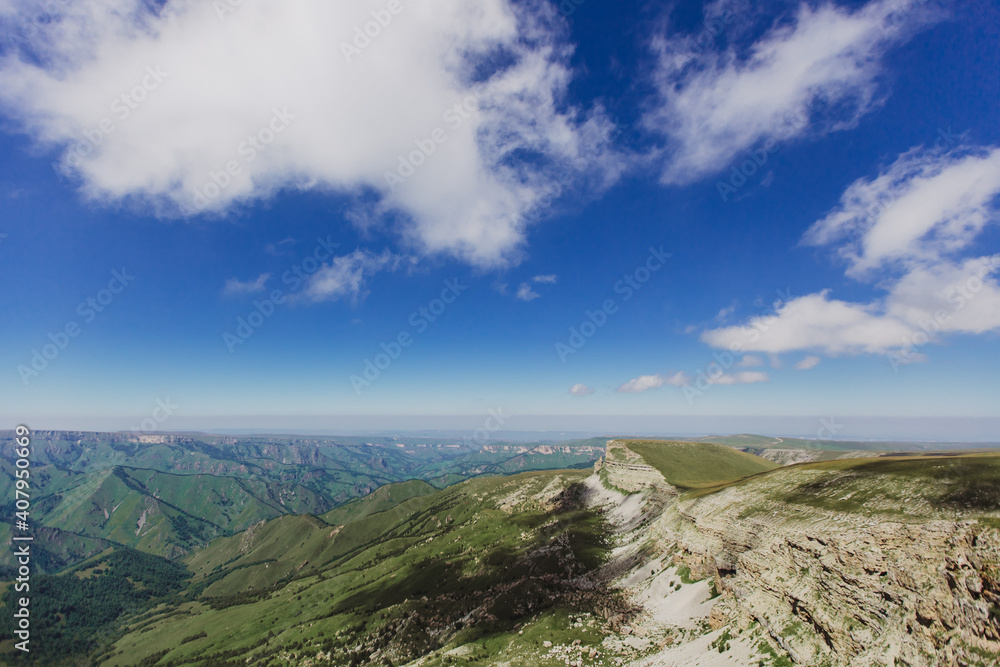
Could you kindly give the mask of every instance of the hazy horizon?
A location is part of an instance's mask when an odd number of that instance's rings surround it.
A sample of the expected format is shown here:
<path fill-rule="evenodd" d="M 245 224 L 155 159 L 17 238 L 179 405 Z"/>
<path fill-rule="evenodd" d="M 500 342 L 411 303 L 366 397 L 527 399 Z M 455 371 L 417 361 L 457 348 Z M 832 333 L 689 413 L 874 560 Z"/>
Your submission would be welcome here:
<path fill-rule="evenodd" d="M 1000 418 L 881 417 L 735 416 L 696 417 L 684 416 L 514 415 L 492 410 L 504 418 L 504 424 L 497 429 L 489 411 L 479 415 L 418 415 L 258 417 L 210 417 L 177 419 L 167 428 L 144 428 L 142 423 L 120 418 L 40 419 L 28 424 L 35 430 L 102 432 L 238 434 L 273 435 L 325 435 L 338 436 L 385 435 L 442 437 L 446 434 L 461 439 L 483 429 L 491 439 L 538 439 L 616 436 L 675 437 L 751 434 L 775 437 L 827 440 L 1000 443 Z"/>

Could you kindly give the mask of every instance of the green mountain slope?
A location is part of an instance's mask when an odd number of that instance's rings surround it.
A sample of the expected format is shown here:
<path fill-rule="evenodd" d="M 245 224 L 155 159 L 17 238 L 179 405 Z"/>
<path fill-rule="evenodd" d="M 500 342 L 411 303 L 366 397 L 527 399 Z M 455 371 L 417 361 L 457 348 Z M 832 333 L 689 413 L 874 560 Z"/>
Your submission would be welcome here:
<path fill-rule="evenodd" d="M 965 454 L 897 455 L 867 459 L 851 459 L 800 464 L 779 469 L 752 479 L 735 482 L 732 486 L 749 488 L 768 499 L 766 503 L 749 506 L 743 510 L 744 517 L 770 510 L 774 502 L 839 513 L 891 517 L 895 520 L 947 518 L 959 513 L 992 513 L 1000 510 L 1000 453 Z"/>
<path fill-rule="evenodd" d="M 391 485 L 320 515 L 282 515 L 194 548 L 175 562 L 119 547 L 59 573 L 35 579 L 45 600 L 32 628 L 48 642 L 37 664 L 259 666 L 328 665 L 529 665 L 543 667 L 673 664 L 751 664 L 771 667 L 792 664 L 873 665 L 903 646 L 909 664 L 936 664 L 935 651 L 950 651 L 954 664 L 992 665 L 1000 651 L 1000 617 L 990 612 L 1000 601 L 1000 454 L 909 455 L 779 466 L 718 444 L 618 440 L 607 454 L 641 477 L 658 479 L 649 463 L 682 488 L 679 495 L 654 482 L 626 496 L 607 489 L 588 471 L 570 470 L 475 478 L 441 490 L 419 479 Z M 162 473 L 128 476 L 130 488 L 116 467 L 89 491 L 89 499 L 126 487 L 139 498 L 150 499 Z M 0 646 L 0 661 L 27 665 L 6 643 Z M 98 545 L 67 542 L 65 547 L 85 551 Z"/>
<path fill-rule="evenodd" d="M 32 521 L 60 536 L 50 556 L 37 562 L 42 571 L 71 566 L 80 557 L 108 544 L 125 546 L 176 559 L 214 538 L 237 533 L 257 523 L 286 515 L 320 515 L 388 484 L 419 478 L 439 489 L 477 475 L 513 473 L 526 470 L 589 466 L 601 453 L 591 442 L 557 447 L 535 443 L 512 443 L 509 447 L 477 448 L 452 441 L 419 438 L 403 442 L 395 438 L 251 437 L 163 435 L 143 436 L 123 433 L 39 432 L 34 434 L 32 457 Z M 0 496 L 9 517 L 13 513 L 14 466 L 10 432 L 0 433 Z M 0 550 L 0 574 L 14 566 L 11 550 Z"/>
<path fill-rule="evenodd" d="M 712 443 L 702 443 L 644 440 L 628 440 L 621 443 L 640 456 L 649 465 L 657 469 L 670 484 L 682 489 L 707 487 L 778 468 L 775 463 L 729 447 Z"/>
<path fill-rule="evenodd" d="M 432 494 L 411 495 L 413 489 L 401 491 L 406 499 L 385 511 L 358 511 L 359 518 L 335 527 L 316 517 L 282 517 L 239 535 L 218 540 L 184 560 L 193 573 L 186 602 L 162 608 L 156 615 L 134 624 L 106 655 L 106 665 L 127 665 L 155 655 L 165 664 L 210 664 L 211 658 L 273 661 L 277 664 L 294 664 L 301 648 L 338 657 L 332 664 L 399 664 L 450 643 L 461 643 L 514 631 L 518 623 L 572 604 L 578 609 L 614 608 L 618 598 L 596 583 L 580 579 L 605 561 L 604 524 L 597 514 L 580 508 L 577 490 L 586 472 L 528 473 L 509 478 L 478 478 Z M 370 510 L 386 506 L 385 499 L 374 498 Z"/>
<path fill-rule="evenodd" d="M 721 436 L 719 435 L 690 438 L 691 442 L 710 442 L 749 451 L 775 449 L 792 449 L 825 452 L 919 452 L 988 449 L 996 449 L 999 443 L 937 442 L 903 441 L 863 441 L 807 439 L 788 437 L 776 437 L 747 434 Z"/>

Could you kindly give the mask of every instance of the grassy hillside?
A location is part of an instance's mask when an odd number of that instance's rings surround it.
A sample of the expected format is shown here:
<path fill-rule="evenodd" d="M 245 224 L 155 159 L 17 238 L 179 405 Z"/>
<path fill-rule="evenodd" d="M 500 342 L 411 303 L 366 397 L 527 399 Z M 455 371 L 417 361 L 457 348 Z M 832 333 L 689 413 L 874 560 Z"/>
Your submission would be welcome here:
<path fill-rule="evenodd" d="M 592 443 L 555 446 L 538 443 L 510 443 L 505 446 L 479 448 L 453 441 L 427 439 L 299 437 L 147 436 L 117 433 L 36 432 L 32 452 L 32 521 L 60 538 L 36 564 L 43 572 L 56 572 L 113 543 L 176 559 L 217 537 L 231 535 L 257 523 L 287 515 L 321 515 L 390 483 L 424 479 L 420 493 L 454 484 L 474 476 L 589 466 L 601 453 Z M 0 496 L 8 516 L 12 515 L 14 472 L 10 432 L 0 433 Z M 0 551 L 0 579 L 14 564 L 11 550 Z"/>
<path fill-rule="evenodd" d="M 951 518 L 961 515 L 989 515 L 1000 513 L 1000 453 L 935 454 L 904 454 L 862 459 L 848 459 L 797 464 L 776 469 L 765 474 L 693 492 L 688 496 L 704 498 L 732 489 L 737 493 L 752 494 L 753 502 L 746 502 L 739 513 L 743 517 L 776 512 L 785 517 L 810 516 L 816 513 L 848 519 L 853 516 L 886 517 L 899 521 Z"/>
<path fill-rule="evenodd" d="M 772 449 L 795 449 L 830 452 L 922 452 L 985 449 L 995 449 L 1000 447 L 1000 443 L 925 442 L 911 441 L 859 441 L 812 439 L 764 436 L 751 434 L 740 434 L 724 436 L 717 435 L 692 438 L 692 442 L 709 442 L 750 451 Z"/>
<path fill-rule="evenodd" d="M 991 454 L 894 456 L 875 459 L 851 460 L 805 464 L 790 471 L 797 483 L 782 496 L 784 501 L 840 512 L 882 513 L 912 515 L 951 514 L 955 512 L 1000 512 L 1000 454 Z"/>
<path fill-rule="evenodd" d="M 719 444 L 646 440 L 628 440 L 623 443 L 629 449 L 642 457 L 647 464 L 657 469 L 670 484 L 682 489 L 691 489 L 707 487 L 778 468 L 778 464 Z"/>
<path fill-rule="evenodd" d="M 301 664 L 305 656 L 326 655 L 332 664 L 401 664 L 429 651 L 472 642 L 488 642 L 500 633 L 517 639 L 516 628 L 529 621 L 544 623 L 571 602 L 579 611 L 613 607 L 618 597 L 596 585 L 578 586 L 579 577 L 599 566 L 605 559 L 604 524 L 597 514 L 580 508 L 578 487 L 588 472 L 540 472 L 505 478 L 478 478 L 429 495 L 416 488 L 397 489 L 405 499 L 383 511 L 369 511 L 389 506 L 386 497 L 363 501 L 339 517 L 360 516 L 337 526 L 315 517 L 285 517 L 257 526 L 241 535 L 218 540 L 184 561 L 194 575 L 183 601 L 163 607 L 131 624 L 128 631 L 105 656 L 105 665 L 131 665 L 153 656 L 162 665 L 209 664 L 258 660 L 263 664 Z M 521 650 L 542 653 L 542 637 L 530 631 Z M 526 658 L 520 664 L 557 664 L 539 657 Z M 590 641 L 599 642 L 600 635 L 591 633 Z M 452 661 L 441 657 L 434 665 Z"/>

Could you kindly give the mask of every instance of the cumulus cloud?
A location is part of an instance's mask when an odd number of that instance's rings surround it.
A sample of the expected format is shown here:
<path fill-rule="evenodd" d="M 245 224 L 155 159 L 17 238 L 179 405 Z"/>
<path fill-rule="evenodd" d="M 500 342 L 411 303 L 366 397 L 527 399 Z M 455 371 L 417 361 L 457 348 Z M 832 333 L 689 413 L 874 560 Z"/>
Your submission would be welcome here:
<path fill-rule="evenodd" d="M 406 2 L 374 38 L 362 34 L 385 3 L 306 0 L 290 3 L 245 2 L 220 18 L 215 4 L 194 0 L 83 0 L 71 3 L 14 0 L 2 4 L 0 13 L 32 16 L 49 11 L 52 19 L 23 40 L 16 34 L 17 18 L 2 22 L 5 41 L 15 45 L 0 61 L 0 105 L 37 144 L 61 152 L 60 169 L 78 179 L 86 197 L 102 203 L 133 202 L 162 215 L 221 212 L 287 190 L 318 190 L 354 195 L 418 252 L 449 254 L 481 267 L 516 261 L 525 241 L 527 211 L 553 191 L 553 182 L 603 187 L 614 181 L 623 164 L 608 147 L 613 127 L 599 108 L 587 110 L 566 105 L 565 94 L 572 77 L 565 24 L 549 3 L 516 3 L 511 0 Z"/>
<path fill-rule="evenodd" d="M 595 390 L 587 385 L 578 383 L 573 386 L 569 391 L 569 393 L 575 396 L 586 396 L 595 393 Z"/>
<path fill-rule="evenodd" d="M 242 281 L 236 278 L 232 278 L 227 281 L 223 289 L 223 294 L 228 295 L 243 295 L 250 294 L 262 291 L 265 287 L 267 281 L 270 277 L 270 274 L 264 273 L 254 280 Z"/>
<path fill-rule="evenodd" d="M 676 386 L 685 386 L 690 383 L 690 379 L 684 372 L 677 372 L 670 376 L 657 374 L 640 376 L 636 378 L 632 379 L 618 387 L 616 391 L 620 393 L 641 393 L 652 389 L 656 389 L 665 385 Z"/>
<path fill-rule="evenodd" d="M 744 355 L 741 360 L 737 365 L 741 367 L 759 367 L 764 365 L 764 361 L 761 357 L 754 355 Z"/>
<path fill-rule="evenodd" d="M 813 350 L 830 355 L 903 351 L 908 361 L 921 361 L 924 355 L 913 350 L 950 333 L 980 334 L 1000 329 L 1000 288 L 995 275 L 1000 267 L 1000 256 L 969 256 L 976 238 L 988 223 L 996 221 L 996 206 L 1000 191 L 1000 149 L 958 147 L 948 151 L 917 148 L 909 150 L 876 177 L 859 179 L 847 188 L 838 206 L 810 228 L 802 241 L 809 245 L 834 245 L 837 255 L 847 260 L 847 275 L 860 280 L 872 280 L 883 294 L 867 302 L 849 302 L 832 298 L 830 289 L 779 303 L 773 315 L 754 317 L 744 325 L 707 330 L 701 340 L 715 347 L 773 353 Z"/>
<path fill-rule="evenodd" d="M 792 20 L 780 20 L 748 49 L 738 50 L 734 45 L 722 52 L 702 49 L 694 36 L 662 36 L 652 43 L 658 59 L 654 81 L 658 94 L 658 104 L 644 116 L 644 125 L 665 138 L 663 183 L 687 183 L 724 169 L 744 152 L 801 136 L 810 131 L 825 132 L 849 127 L 879 102 L 878 83 L 883 55 L 894 45 L 900 43 L 931 16 L 923 0 L 875 0 L 854 11 L 828 3 L 815 6 L 803 3 Z"/>
<path fill-rule="evenodd" d="M 367 280 L 376 273 L 382 270 L 395 268 L 400 264 L 401 258 L 387 251 L 377 254 L 365 249 L 357 249 L 352 253 L 334 258 L 328 263 L 323 264 L 308 280 L 303 290 L 303 295 L 312 302 L 333 301 L 344 298 L 356 301 L 363 299 L 368 293 L 365 288 Z"/>
<path fill-rule="evenodd" d="M 523 301 L 530 301 L 539 298 L 540 294 L 534 291 L 529 283 L 521 283 L 516 294 L 516 298 Z"/>
<path fill-rule="evenodd" d="M 911 330 L 903 323 L 882 317 L 876 311 L 876 305 L 850 303 L 829 298 L 829 291 L 796 298 L 780 306 L 774 315 L 751 318 L 746 324 L 710 330 L 702 333 L 702 340 L 713 347 L 750 350 L 773 353 L 816 348 L 831 354 L 862 351 L 881 352 L 896 346 Z"/>
<path fill-rule="evenodd" d="M 810 370 L 816 367 L 821 361 L 820 357 L 814 356 L 808 356 L 794 364 L 794 369 L 799 370 Z"/>

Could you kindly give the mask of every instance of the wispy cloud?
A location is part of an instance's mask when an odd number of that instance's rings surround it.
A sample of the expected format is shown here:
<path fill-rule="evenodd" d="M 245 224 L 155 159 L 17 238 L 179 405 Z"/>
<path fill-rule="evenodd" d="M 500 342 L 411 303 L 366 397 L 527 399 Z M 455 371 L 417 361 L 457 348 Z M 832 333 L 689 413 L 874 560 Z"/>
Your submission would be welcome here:
<path fill-rule="evenodd" d="M 728 318 L 736 309 L 736 304 L 721 309 L 714 318 L 718 322 L 725 322 Z"/>
<path fill-rule="evenodd" d="M 535 276 L 532 280 L 537 283 L 550 284 L 555 284 L 557 281 L 557 276 L 552 274 L 548 275 L 539 275 Z"/>
<path fill-rule="evenodd" d="M 576 396 L 586 396 L 595 393 L 594 389 L 584 384 L 579 384 L 579 383 L 572 386 L 569 391 L 570 394 Z"/>
<path fill-rule="evenodd" d="M 657 374 L 640 376 L 636 378 L 632 379 L 618 387 L 616 391 L 620 393 L 641 393 L 652 389 L 656 389 L 665 385 L 674 386 L 686 386 L 690 383 L 690 379 L 684 372 L 677 372 L 671 375 L 663 375 Z"/>
<path fill-rule="evenodd" d="M 889 48 L 905 40 L 916 27 L 932 18 L 924 0 L 876 0 L 854 11 L 827 2 L 818 6 L 802 3 L 792 20 L 780 20 L 745 52 L 732 47 L 724 52 L 700 49 L 691 36 L 662 36 L 652 42 L 659 62 L 654 77 L 660 103 L 643 117 L 646 126 L 666 139 L 662 177 L 664 183 L 688 183 L 725 169 L 742 154 L 761 145 L 802 136 L 811 131 L 821 133 L 849 127 L 879 102 L 878 86 L 882 57 Z"/>
<path fill-rule="evenodd" d="M 859 179 L 845 190 L 838 207 L 811 227 L 804 240 L 807 245 L 824 245 L 847 239 L 838 252 L 849 261 L 848 275 L 863 278 L 875 270 L 897 262 L 911 267 L 914 262 L 939 263 L 945 258 L 968 247 L 987 222 L 996 216 L 995 200 L 1000 193 L 1000 149 L 961 149 L 945 152 L 915 148 L 902 155 L 886 170 L 873 179 Z"/>
<path fill-rule="evenodd" d="M 277 242 L 265 244 L 265 250 L 268 254 L 275 255 L 280 255 L 287 251 L 286 249 L 295 244 L 295 240 L 289 236 Z"/>
<path fill-rule="evenodd" d="M 744 371 L 732 374 L 721 374 L 709 378 L 710 384 L 726 385 L 749 384 L 768 382 L 770 378 L 766 372 L 756 371 Z"/>
<path fill-rule="evenodd" d="M 521 283 L 516 294 L 516 298 L 525 301 L 530 301 L 539 298 L 540 294 L 534 291 L 529 283 Z"/>
<path fill-rule="evenodd" d="M 264 290 L 266 283 L 270 277 L 269 273 L 263 273 L 254 280 L 242 281 L 236 278 L 232 278 L 227 281 L 222 291 L 226 295 L 243 295 L 256 293 Z"/>
<path fill-rule="evenodd" d="M 316 273 L 311 276 L 304 289 L 304 296 L 313 302 L 330 301 L 347 298 L 353 301 L 364 299 L 367 295 L 366 285 L 369 278 L 381 270 L 394 268 L 398 266 L 402 258 L 386 251 L 379 254 L 361 248 L 349 254 L 333 258 L 331 262 L 322 266 Z"/>
<path fill-rule="evenodd" d="M 814 356 L 808 356 L 794 364 L 794 369 L 799 370 L 810 370 L 816 367 L 821 361 L 820 357 Z"/>

